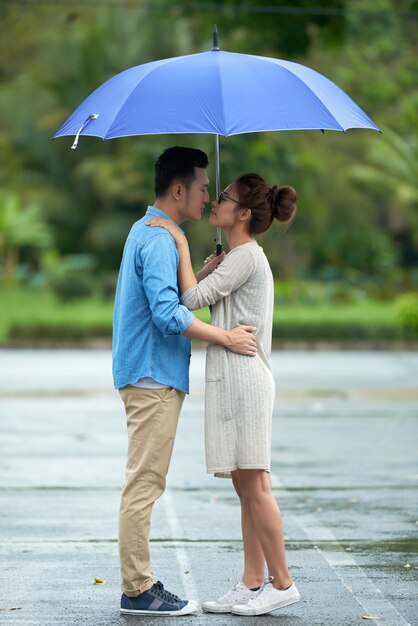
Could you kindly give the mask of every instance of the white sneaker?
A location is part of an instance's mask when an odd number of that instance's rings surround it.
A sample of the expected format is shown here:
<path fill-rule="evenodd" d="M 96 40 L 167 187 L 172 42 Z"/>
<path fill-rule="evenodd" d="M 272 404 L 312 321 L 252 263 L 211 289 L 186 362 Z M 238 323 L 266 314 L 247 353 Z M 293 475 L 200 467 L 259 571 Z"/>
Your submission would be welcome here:
<path fill-rule="evenodd" d="M 227 613 L 231 612 L 232 607 L 237 605 L 244 606 L 247 601 L 255 597 L 260 591 L 253 591 L 247 587 L 241 582 L 237 582 L 229 591 L 215 601 L 209 601 L 202 604 L 202 609 L 207 612 L 220 613 Z"/>
<path fill-rule="evenodd" d="M 296 603 L 300 600 L 300 595 L 294 583 L 287 590 L 279 590 L 274 587 L 272 583 L 273 577 L 268 577 L 258 593 L 256 591 L 256 596 L 248 600 L 247 602 L 234 605 L 231 610 L 233 614 L 250 616 L 266 614 L 283 607 Z"/>

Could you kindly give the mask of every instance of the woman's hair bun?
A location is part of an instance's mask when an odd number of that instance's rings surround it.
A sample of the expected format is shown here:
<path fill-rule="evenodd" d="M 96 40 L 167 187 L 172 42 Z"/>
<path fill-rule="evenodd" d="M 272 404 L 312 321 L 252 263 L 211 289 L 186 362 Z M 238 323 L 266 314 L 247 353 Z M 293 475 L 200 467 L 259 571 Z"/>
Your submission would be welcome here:
<path fill-rule="evenodd" d="M 281 222 L 287 223 L 292 221 L 296 212 L 296 192 L 294 188 L 285 185 L 281 186 L 274 185 L 269 191 L 269 199 L 272 212 L 274 218 Z"/>

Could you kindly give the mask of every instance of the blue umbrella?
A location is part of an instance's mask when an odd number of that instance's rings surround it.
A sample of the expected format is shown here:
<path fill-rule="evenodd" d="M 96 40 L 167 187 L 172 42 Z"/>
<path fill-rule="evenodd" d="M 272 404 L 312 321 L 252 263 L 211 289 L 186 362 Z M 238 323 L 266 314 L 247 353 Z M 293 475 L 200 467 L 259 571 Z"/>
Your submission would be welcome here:
<path fill-rule="evenodd" d="M 251 132 L 289 130 L 331 130 L 344 131 L 353 128 L 379 129 L 359 106 L 343 91 L 323 75 L 301 64 L 265 57 L 226 52 L 219 49 L 217 31 L 215 26 L 213 50 L 207 52 L 157 61 L 140 65 L 119 73 L 100 86 L 80 105 L 55 134 L 54 138 L 69 135 L 76 135 L 72 148 L 76 148 L 80 135 L 99 137 L 105 139 L 135 135 L 195 133 L 216 134 L 216 195 L 220 187 L 219 164 L 219 135 L 228 136 Z M 220 234 L 218 230 L 217 245 L 219 250 Z"/>

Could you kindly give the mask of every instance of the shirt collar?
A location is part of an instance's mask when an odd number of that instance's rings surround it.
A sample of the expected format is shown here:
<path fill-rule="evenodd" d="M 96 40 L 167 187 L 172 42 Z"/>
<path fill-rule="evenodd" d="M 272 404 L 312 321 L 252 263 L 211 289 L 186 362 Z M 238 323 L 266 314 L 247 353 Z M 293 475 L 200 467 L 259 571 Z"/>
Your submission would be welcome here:
<path fill-rule="evenodd" d="M 147 209 L 146 214 L 148 216 L 150 215 L 154 217 L 158 217 L 168 219 L 172 221 L 178 227 L 180 231 L 184 234 L 184 232 L 178 224 L 163 211 L 154 206 L 149 205 Z"/>

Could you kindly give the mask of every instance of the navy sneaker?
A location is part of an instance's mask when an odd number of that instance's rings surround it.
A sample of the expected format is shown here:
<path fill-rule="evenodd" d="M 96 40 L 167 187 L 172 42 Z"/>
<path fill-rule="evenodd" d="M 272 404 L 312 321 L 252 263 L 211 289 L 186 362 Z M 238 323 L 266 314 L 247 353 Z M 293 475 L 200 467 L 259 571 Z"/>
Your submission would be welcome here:
<path fill-rule="evenodd" d="M 161 582 L 157 581 L 149 590 L 136 597 L 128 597 L 123 593 L 121 599 L 121 605 L 120 612 L 123 614 L 146 615 L 166 615 L 171 616 L 191 614 L 197 612 L 197 605 L 195 601 L 182 600 L 177 596 L 166 590 Z"/>

